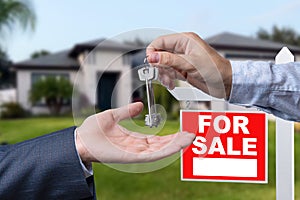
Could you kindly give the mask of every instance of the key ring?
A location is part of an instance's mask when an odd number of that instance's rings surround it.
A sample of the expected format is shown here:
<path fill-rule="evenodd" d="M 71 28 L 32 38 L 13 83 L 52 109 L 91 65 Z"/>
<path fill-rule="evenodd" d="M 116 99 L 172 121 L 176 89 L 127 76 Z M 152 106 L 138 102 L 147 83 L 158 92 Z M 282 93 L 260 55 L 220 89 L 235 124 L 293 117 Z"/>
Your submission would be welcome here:
<path fill-rule="evenodd" d="M 147 57 L 148 57 L 147 55 L 144 59 L 144 64 L 148 64 Z"/>

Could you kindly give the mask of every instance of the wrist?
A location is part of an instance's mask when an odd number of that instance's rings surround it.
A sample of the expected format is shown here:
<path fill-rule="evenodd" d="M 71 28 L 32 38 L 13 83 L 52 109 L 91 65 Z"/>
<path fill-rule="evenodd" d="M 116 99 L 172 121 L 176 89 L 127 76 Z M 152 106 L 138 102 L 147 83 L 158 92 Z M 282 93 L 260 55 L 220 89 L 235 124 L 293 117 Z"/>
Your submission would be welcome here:
<path fill-rule="evenodd" d="M 222 86 L 222 91 L 218 91 L 220 92 L 214 97 L 220 98 L 229 99 L 231 93 L 232 81 L 232 71 L 231 64 L 229 60 L 223 57 L 218 53 L 211 47 L 208 45 L 207 44 L 208 49 L 207 50 L 208 54 L 212 57 L 213 62 L 217 65 L 217 69 L 218 69 L 221 76 L 222 81 L 218 78 L 215 81 L 218 83 L 216 84 L 220 84 L 220 80 L 223 84 L 224 88 Z"/>
<path fill-rule="evenodd" d="M 92 161 L 91 160 L 89 156 L 88 155 L 88 150 L 87 150 L 82 142 L 82 141 L 79 135 L 78 134 L 77 130 L 76 128 L 75 135 L 76 139 L 75 140 L 75 145 L 77 152 L 79 156 L 82 161 L 82 162 L 85 166 L 89 166 Z"/>
<path fill-rule="evenodd" d="M 230 97 L 232 84 L 232 69 L 231 64 L 229 60 L 224 58 L 223 71 L 222 76 L 225 89 L 226 96 L 225 98 L 227 101 Z"/>

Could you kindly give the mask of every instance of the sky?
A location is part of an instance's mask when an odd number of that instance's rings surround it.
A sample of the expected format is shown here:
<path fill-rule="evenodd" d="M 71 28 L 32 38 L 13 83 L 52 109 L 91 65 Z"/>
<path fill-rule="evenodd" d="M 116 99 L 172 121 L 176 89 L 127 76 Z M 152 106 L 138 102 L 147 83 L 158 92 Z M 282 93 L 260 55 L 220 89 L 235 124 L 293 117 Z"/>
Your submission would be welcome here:
<path fill-rule="evenodd" d="M 235 0 L 186 0 L 182 1 L 176 0 L 151 0 L 153 1 L 131 0 L 123 1 L 112 0 L 106 1 L 102 0 L 31 0 L 33 4 L 37 17 L 37 22 L 35 31 L 22 31 L 19 29 L 5 36 L 3 44 L 8 54 L 9 58 L 16 62 L 28 59 L 32 53 L 43 49 L 53 52 L 71 48 L 74 44 L 91 40 L 102 38 L 112 38 L 125 32 L 131 31 L 129 35 L 121 39 L 128 40 L 138 37 L 148 41 L 154 39 L 155 36 L 150 33 L 137 31 L 137 30 L 147 28 L 156 28 L 178 32 L 194 31 L 204 38 L 209 37 L 222 32 L 230 32 L 247 36 L 255 36 L 259 28 L 263 28 L 270 31 L 273 25 L 277 25 L 280 27 L 290 27 L 300 33 L 300 0 L 253 0 L 249 1 Z"/>

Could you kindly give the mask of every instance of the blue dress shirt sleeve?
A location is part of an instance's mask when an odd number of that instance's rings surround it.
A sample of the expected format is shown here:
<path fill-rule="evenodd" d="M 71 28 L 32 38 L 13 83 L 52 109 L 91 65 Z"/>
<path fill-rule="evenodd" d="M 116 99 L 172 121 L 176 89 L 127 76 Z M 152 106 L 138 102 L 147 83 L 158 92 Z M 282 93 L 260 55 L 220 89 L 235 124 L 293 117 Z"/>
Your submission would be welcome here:
<path fill-rule="evenodd" d="M 287 120 L 300 121 L 300 62 L 295 62 L 284 64 L 275 64 L 271 62 L 255 61 L 231 61 L 232 73 L 232 87 L 229 102 L 230 103 L 246 106 L 254 106 L 264 111 Z"/>

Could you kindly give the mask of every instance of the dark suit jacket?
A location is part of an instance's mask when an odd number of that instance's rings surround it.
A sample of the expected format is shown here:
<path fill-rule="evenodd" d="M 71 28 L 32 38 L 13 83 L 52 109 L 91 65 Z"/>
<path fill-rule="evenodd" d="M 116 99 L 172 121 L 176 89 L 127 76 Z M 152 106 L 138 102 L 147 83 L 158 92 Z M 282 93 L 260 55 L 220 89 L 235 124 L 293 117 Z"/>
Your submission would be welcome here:
<path fill-rule="evenodd" d="M 20 143 L 11 145 L 0 146 L 0 200 L 9 200 L 20 199 L 24 200 L 45 199 L 60 199 L 64 200 L 87 199 L 91 199 L 96 198 L 93 189 L 93 177 L 85 179 L 83 171 L 79 161 L 74 141 L 74 127 L 67 129 Z"/>

